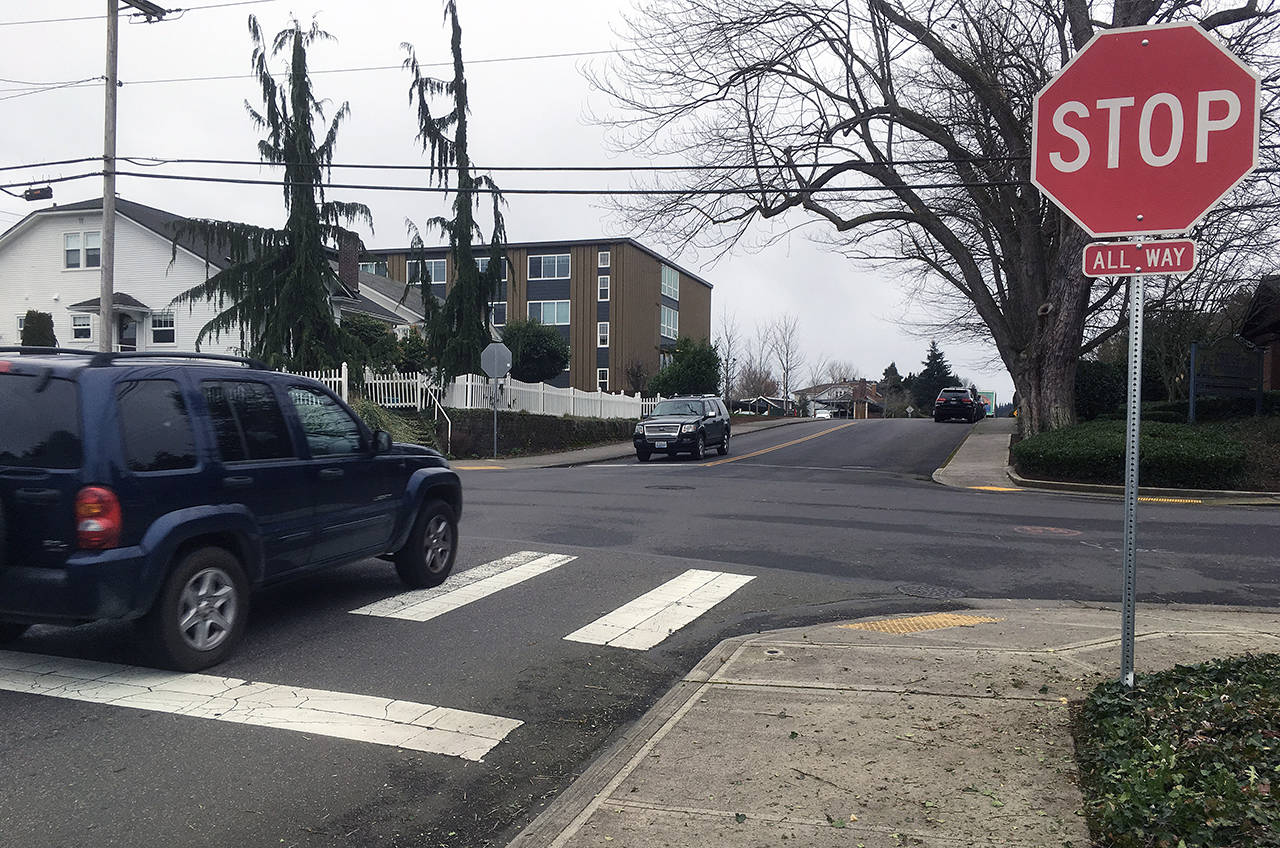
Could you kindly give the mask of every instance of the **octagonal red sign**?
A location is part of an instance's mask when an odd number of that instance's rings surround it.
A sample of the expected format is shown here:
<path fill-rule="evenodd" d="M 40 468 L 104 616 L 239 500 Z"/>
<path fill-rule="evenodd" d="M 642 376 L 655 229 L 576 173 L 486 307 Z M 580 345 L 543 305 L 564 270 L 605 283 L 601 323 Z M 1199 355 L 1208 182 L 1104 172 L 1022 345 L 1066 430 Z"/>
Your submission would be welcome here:
<path fill-rule="evenodd" d="M 1192 227 L 1258 164 L 1260 78 L 1212 36 L 1193 23 L 1101 31 L 1035 96 L 1033 125 L 1032 182 L 1094 237 L 1180 233 Z"/>

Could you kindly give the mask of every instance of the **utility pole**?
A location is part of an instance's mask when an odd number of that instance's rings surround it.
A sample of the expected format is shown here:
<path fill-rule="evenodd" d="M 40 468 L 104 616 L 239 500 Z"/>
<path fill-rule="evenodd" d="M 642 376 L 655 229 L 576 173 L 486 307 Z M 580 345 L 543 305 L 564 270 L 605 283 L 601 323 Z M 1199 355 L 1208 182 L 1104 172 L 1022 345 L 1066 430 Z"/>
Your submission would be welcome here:
<path fill-rule="evenodd" d="M 115 331 L 113 306 L 114 284 L 116 165 L 116 137 L 118 66 L 118 0 L 107 0 L 107 31 L 105 112 L 104 125 L 103 214 L 101 239 L 99 351 L 107 352 L 112 350 Z"/>
<path fill-rule="evenodd" d="M 118 73 L 118 36 L 119 0 L 107 0 L 107 38 L 105 75 L 106 80 L 104 120 L 103 185 L 103 215 L 100 257 L 100 319 L 99 350 L 105 352 L 112 351 L 115 331 L 113 303 L 114 297 L 115 224 L 116 212 L 116 153 Z M 129 6 L 141 11 L 149 22 L 162 19 L 169 11 L 148 0 L 122 0 Z"/>

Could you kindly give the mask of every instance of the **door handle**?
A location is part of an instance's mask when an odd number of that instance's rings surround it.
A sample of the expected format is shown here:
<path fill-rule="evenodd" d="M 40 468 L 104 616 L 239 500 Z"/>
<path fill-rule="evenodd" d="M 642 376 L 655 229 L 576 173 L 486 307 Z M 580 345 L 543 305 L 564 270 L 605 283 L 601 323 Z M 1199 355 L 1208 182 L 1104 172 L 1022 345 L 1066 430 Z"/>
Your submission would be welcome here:
<path fill-rule="evenodd" d="M 24 503 L 53 503 L 57 501 L 59 496 L 59 490 L 50 488 L 20 488 L 15 491 L 15 496 L 18 501 Z"/>
<path fill-rule="evenodd" d="M 322 480 L 330 480 L 339 479 L 344 476 L 344 471 L 339 468 L 327 468 L 319 471 L 319 478 Z"/>
<path fill-rule="evenodd" d="M 254 482 L 253 478 L 249 476 L 228 476 L 223 478 L 223 484 L 225 488 L 247 488 L 252 486 Z"/>

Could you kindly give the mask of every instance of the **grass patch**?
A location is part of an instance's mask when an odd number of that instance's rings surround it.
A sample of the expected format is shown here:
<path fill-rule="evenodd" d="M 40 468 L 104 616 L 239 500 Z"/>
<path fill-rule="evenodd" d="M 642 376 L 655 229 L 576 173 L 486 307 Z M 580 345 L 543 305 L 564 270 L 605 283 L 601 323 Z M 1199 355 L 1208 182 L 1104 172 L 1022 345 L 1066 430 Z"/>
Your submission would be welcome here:
<path fill-rule="evenodd" d="M 1268 479 L 1253 464 L 1257 454 L 1277 451 L 1276 438 L 1279 434 L 1273 419 L 1258 419 L 1251 424 L 1241 420 L 1192 425 L 1144 420 L 1141 429 L 1139 480 L 1143 486 L 1182 488 L 1229 489 L 1255 488 L 1275 491 L 1280 483 L 1274 476 Z M 1021 475 L 1032 478 L 1123 485 L 1125 422 L 1098 420 L 1025 438 L 1011 448 L 1015 466 Z"/>
<path fill-rule="evenodd" d="M 1280 847 L 1280 803 L 1272 787 L 1280 791 L 1280 654 L 1265 654 L 1215 660 L 1138 677 L 1132 691 L 1115 682 L 1103 683 L 1090 693 L 1077 717 L 1077 750 L 1090 825 L 1097 844 L 1122 848 L 1218 848 L 1251 846 Z"/>

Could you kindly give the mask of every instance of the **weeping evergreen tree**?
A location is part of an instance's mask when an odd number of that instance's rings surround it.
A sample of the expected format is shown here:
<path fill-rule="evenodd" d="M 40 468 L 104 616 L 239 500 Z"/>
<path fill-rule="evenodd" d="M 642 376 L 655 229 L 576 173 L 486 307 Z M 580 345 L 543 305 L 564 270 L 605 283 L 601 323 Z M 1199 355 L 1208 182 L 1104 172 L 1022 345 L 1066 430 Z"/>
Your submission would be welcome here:
<path fill-rule="evenodd" d="M 495 299 L 502 278 L 503 248 L 506 237 L 501 208 L 504 202 L 496 184 L 486 175 L 474 175 L 468 149 L 468 98 L 461 46 L 461 31 L 455 0 L 445 0 L 444 17 L 451 27 L 453 77 L 449 82 L 424 76 L 411 43 L 401 44 L 408 55 L 403 65 L 412 75 L 409 93 L 411 104 L 416 105 L 419 128 L 418 138 L 429 157 L 429 179 L 447 187 L 452 172 L 457 184 L 452 206 L 453 217 L 436 216 L 427 221 L 425 229 L 438 231 L 447 239 L 454 270 L 454 282 L 442 306 L 437 311 L 431 293 L 430 281 L 422 280 L 424 303 L 427 309 L 428 347 L 443 380 L 465 373 L 480 373 L 480 354 L 492 339 L 489 302 Z M 493 229 L 488 243 L 488 266 L 481 272 L 473 243 L 485 241 L 475 215 L 482 194 L 487 191 L 492 197 Z M 412 250 L 420 256 L 424 243 L 419 229 L 410 222 L 409 231 Z M 430 107 L 433 99 L 443 96 L 448 99 L 449 111 L 437 116 Z"/>
<path fill-rule="evenodd" d="M 370 211 L 362 204 L 325 201 L 323 181 L 330 172 L 339 124 L 350 115 L 349 105 L 343 102 L 318 143 L 314 126 L 324 127 L 324 112 L 313 92 L 307 66 L 307 51 L 316 42 L 334 39 L 314 21 L 306 32 L 295 18 L 267 44 L 255 16 L 248 17 L 253 46 L 251 65 L 261 87 L 262 112 L 245 102 L 250 118 L 264 133 L 257 146 L 262 160 L 284 167 L 283 186 L 287 219 L 282 229 L 269 229 L 236 222 L 192 219 L 182 224 L 174 238 L 174 257 L 181 237 L 194 237 L 230 256 L 231 265 L 176 297 L 174 303 L 213 302 L 220 312 L 199 331 L 197 349 L 206 338 L 239 331 L 245 351 L 272 364 L 306 369 L 335 366 L 350 343 L 336 321 L 328 298 L 339 283 L 330 263 L 327 246 L 336 245 L 346 225 L 360 219 L 372 226 Z M 285 82 L 277 84 L 267 62 L 281 54 L 288 54 Z"/>

